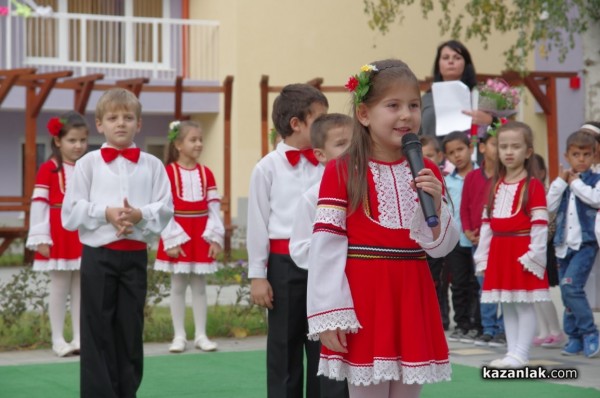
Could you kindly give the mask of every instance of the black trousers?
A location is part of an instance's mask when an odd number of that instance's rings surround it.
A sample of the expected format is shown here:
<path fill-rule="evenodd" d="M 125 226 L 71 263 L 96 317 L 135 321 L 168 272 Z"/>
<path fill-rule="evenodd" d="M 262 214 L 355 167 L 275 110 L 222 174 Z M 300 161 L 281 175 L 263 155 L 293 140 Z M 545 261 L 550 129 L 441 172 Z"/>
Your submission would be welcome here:
<path fill-rule="evenodd" d="M 147 288 L 147 251 L 118 251 L 101 247 L 95 248 L 84 245 L 81 266 L 81 369 L 80 378 L 82 398 L 129 398 L 136 397 L 136 393 L 141 383 L 143 372 L 143 331 L 144 317 L 143 312 Z"/>
<path fill-rule="evenodd" d="M 451 275 L 452 302 L 454 313 L 454 320 L 457 327 L 467 331 L 471 329 L 481 330 L 481 322 L 479 306 L 479 301 L 476 294 L 478 290 L 478 284 L 475 275 L 475 271 L 471 248 L 458 245 L 445 257 L 445 262 Z"/>
<path fill-rule="evenodd" d="M 316 376 L 320 354 L 320 342 L 307 340 L 308 329 L 306 303 L 307 297 L 307 271 L 297 267 L 289 255 L 276 254 L 270 253 L 268 262 L 267 278 L 273 290 L 273 309 L 268 311 L 267 362 L 267 389 L 269 398 L 303 398 L 303 359 L 305 353 L 307 358 L 306 397 L 310 398 L 327 397 L 347 397 L 347 386 L 345 382 L 338 382 Z"/>

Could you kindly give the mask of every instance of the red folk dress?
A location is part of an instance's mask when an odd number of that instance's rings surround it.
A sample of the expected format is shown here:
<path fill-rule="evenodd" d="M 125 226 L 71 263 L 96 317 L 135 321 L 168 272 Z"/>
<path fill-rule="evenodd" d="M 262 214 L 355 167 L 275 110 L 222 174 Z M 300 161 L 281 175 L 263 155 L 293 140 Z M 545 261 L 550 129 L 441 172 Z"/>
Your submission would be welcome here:
<path fill-rule="evenodd" d="M 166 168 L 171 184 L 175 212 L 172 220 L 162 232 L 157 253 L 157 258 L 154 266 L 156 270 L 167 272 L 205 274 L 212 273 L 217 270 L 217 263 L 208 254 L 210 242 L 217 242 L 223 247 L 224 227 L 220 217 L 220 199 L 213 174 L 207 167 L 198 164 L 192 169 L 185 168 L 176 163 L 170 163 Z M 168 257 L 165 250 L 180 245 L 185 255 L 181 255 L 177 258 Z"/>
<path fill-rule="evenodd" d="M 499 182 L 495 188 L 494 208 L 491 218 L 487 214 L 487 206 L 484 210 L 479 245 L 474 257 L 477 272 L 486 271 L 482 290 L 481 303 L 508 303 L 550 301 L 548 278 L 545 272 L 548 216 L 546 205 L 545 189 L 539 180 L 532 178 L 526 186 L 526 179 L 513 183 Z"/>
<path fill-rule="evenodd" d="M 57 164 L 56 160 L 50 159 L 41 165 L 37 175 L 32 200 L 30 218 L 30 227 L 26 246 L 31 250 L 37 250 L 37 246 L 41 244 L 50 244 L 50 257 L 45 257 L 36 251 L 33 266 L 33 271 L 72 271 L 79 270 L 82 250 L 82 245 L 77 231 L 69 231 L 63 228 L 61 218 L 61 210 L 67 184 L 74 170 L 74 163 L 63 162 L 61 170 L 56 173 Z"/>
<path fill-rule="evenodd" d="M 336 162 L 330 162 L 326 168 L 321 185 L 309 259 L 308 296 L 307 306 L 310 338 L 317 339 L 320 332 L 339 328 L 347 331 L 347 353 L 334 352 L 322 347 L 318 373 L 334 379 L 346 380 L 355 385 L 367 385 L 389 380 L 401 380 L 406 384 L 435 382 L 450 379 L 451 371 L 447 346 L 433 282 L 424 253 L 437 257 L 445 256 L 456 245 L 459 235 L 446 205 L 442 204 L 441 231 L 439 238 L 433 242 L 431 230 L 426 226 L 416 193 L 409 185 L 412 178 L 407 162 L 403 159 L 393 164 L 370 160 L 368 176 L 368 197 L 363 206 L 352 213 L 349 212 L 345 178 L 336 169 Z M 428 161 L 425 166 L 433 169 L 440 180 L 441 176 L 436 165 Z"/>

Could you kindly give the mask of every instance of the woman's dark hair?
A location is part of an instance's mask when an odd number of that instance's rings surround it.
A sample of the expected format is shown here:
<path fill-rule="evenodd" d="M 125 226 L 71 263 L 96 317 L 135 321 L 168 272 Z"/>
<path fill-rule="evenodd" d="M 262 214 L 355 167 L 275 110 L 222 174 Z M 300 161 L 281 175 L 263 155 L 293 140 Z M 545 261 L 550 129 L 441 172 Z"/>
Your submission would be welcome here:
<path fill-rule="evenodd" d="M 433 82 L 439 82 L 444 80 L 440 72 L 439 63 L 443 48 L 447 47 L 458 53 L 464 58 L 465 64 L 463 72 L 460 80 L 471 89 L 477 85 L 475 68 L 474 67 L 471 56 L 468 50 L 461 42 L 454 40 L 450 40 L 441 44 L 437 49 L 436 56 L 433 68 Z"/>
<path fill-rule="evenodd" d="M 55 137 L 59 140 L 63 138 L 71 129 L 78 128 L 85 128 L 89 133 L 89 127 L 86 121 L 82 115 L 77 112 L 73 111 L 69 111 L 59 116 L 59 117 L 63 124 L 59 132 Z M 52 172 L 58 172 L 62 169 L 63 161 L 62 155 L 58 146 L 57 146 L 53 137 L 50 144 L 52 153 L 50 159 L 54 158 L 57 162 L 57 167 Z"/>

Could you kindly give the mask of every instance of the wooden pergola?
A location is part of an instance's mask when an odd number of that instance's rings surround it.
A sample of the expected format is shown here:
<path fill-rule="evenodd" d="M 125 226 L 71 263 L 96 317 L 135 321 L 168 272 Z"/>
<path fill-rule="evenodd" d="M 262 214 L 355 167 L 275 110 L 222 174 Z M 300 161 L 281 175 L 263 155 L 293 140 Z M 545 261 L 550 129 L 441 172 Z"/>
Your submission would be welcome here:
<path fill-rule="evenodd" d="M 506 71 L 499 75 L 483 74 L 477 74 L 477 81 L 484 81 L 489 78 L 502 78 L 512 86 L 526 86 L 542 109 L 546 117 L 547 125 L 548 153 L 549 176 L 552 181 L 558 174 L 559 155 L 558 144 L 558 118 L 556 80 L 560 78 L 569 78 L 577 76 L 577 72 L 531 72 L 523 76 L 514 71 Z M 284 86 L 269 86 L 269 76 L 263 75 L 260 82 L 260 99 L 261 107 L 260 111 L 261 121 L 261 156 L 265 156 L 268 151 L 268 112 L 269 108 L 268 97 L 269 93 L 279 93 Z M 323 78 L 316 78 L 306 82 L 326 93 L 349 93 L 344 86 L 323 86 Z M 419 82 L 421 91 L 426 91 L 431 87 L 432 77 Z"/>
<path fill-rule="evenodd" d="M 67 79 L 73 72 L 69 70 L 37 74 L 35 68 L 21 68 L 23 69 L 0 70 L 0 107 L 13 86 L 24 86 L 26 91 L 25 118 L 24 124 L 25 130 L 24 186 L 22 196 L 8 196 L 0 197 L 0 212 L 21 211 L 25 213 L 24 225 L 14 227 L 0 227 L 0 238 L 4 239 L 0 247 L 0 256 L 16 238 L 26 238 L 28 232 L 30 201 L 35 183 L 36 167 L 36 137 L 37 131 L 36 119 L 53 88 L 74 90 L 74 100 L 73 109 L 84 115 L 92 90 L 104 91 L 116 87 L 122 87 L 132 91 L 138 98 L 141 92 L 173 93 L 175 97 L 174 119 L 179 120 L 190 118 L 182 114 L 183 93 L 222 93 L 224 97 L 224 181 L 222 207 L 226 231 L 224 252 L 227 259 L 231 251 L 231 236 L 233 229 L 231 222 L 231 117 L 233 76 L 227 76 L 220 86 L 186 86 L 182 77 L 177 77 L 173 85 L 146 85 L 150 80 L 146 78 L 136 78 L 117 81 L 113 84 L 97 84 L 105 75 L 96 74 Z M 31 253 L 25 253 L 30 259 Z"/>

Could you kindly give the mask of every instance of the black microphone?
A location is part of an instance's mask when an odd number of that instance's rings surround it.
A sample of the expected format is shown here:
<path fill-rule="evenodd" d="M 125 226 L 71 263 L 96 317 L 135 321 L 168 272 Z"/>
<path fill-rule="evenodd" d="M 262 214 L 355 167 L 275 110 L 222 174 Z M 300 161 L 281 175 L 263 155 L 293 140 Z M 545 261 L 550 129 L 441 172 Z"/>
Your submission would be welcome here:
<path fill-rule="evenodd" d="M 424 168 L 424 163 L 422 149 L 422 145 L 416 134 L 412 133 L 408 133 L 402 137 L 402 150 L 409 164 L 413 178 L 416 178 L 420 170 Z M 431 228 L 438 226 L 439 221 L 434 204 L 433 197 L 421 189 L 417 189 L 418 196 L 427 225 Z"/>

